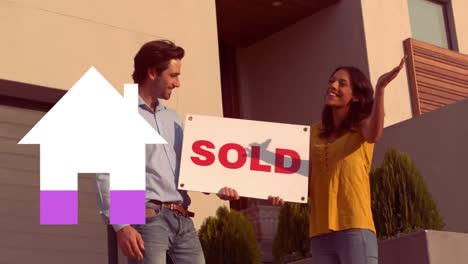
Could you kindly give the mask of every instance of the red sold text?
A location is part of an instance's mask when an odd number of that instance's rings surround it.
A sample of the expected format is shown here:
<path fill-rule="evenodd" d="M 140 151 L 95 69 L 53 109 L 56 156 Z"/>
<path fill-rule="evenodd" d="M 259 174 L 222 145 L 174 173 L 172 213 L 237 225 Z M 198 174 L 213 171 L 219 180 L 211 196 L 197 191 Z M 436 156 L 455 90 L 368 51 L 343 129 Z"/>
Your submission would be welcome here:
<path fill-rule="evenodd" d="M 192 145 L 192 152 L 200 156 L 192 156 L 190 157 L 193 163 L 199 166 L 209 166 L 215 163 L 217 157 L 221 165 L 229 169 L 238 169 L 244 166 L 247 162 L 247 150 L 241 145 L 234 143 L 228 143 L 221 146 L 217 152 L 216 147 L 212 142 L 205 140 L 197 140 Z M 291 174 L 295 173 L 300 169 L 301 163 L 301 159 L 298 153 L 293 150 L 281 148 L 276 148 L 274 154 L 275 163 L 274 168 L 274 172 L 277 173 Z M 267 164 L 260 164 L 261 146 L 251 146 L 250 170 L 257 171 L 271 172 L 271 166 Z M 237 153 L 235 161 L 228 160 L 228 151 L 233 151 Z M 291 157 L 292 162 L 289 166 L 285 167 L 285 157 Z"/>

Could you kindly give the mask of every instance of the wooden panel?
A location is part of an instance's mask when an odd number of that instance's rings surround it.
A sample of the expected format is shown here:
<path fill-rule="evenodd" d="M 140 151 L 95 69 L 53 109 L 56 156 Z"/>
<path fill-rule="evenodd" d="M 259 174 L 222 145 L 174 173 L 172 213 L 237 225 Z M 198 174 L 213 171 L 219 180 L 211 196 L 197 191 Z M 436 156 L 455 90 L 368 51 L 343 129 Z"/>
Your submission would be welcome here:
<path fill-rule="evenodd" d="M 34 203 L 38 205 L 39 193 L 40 191 L 38 186 L 29 185 L 4 183 L 5 184 L 0 185 L 0 199 L 8 200 L 13 201 L 22 201 Z M 80 189 L 86 184 L 88 185 L 92 185 L 95 183 L 89 183 L 83 182 L 83 179 L 79 179 L 79 201 L 86 204 L 91 206 L 89 211 L 93 214 L 97 213 L 96 196 L 95 192 L 94 187 L 83 188 L 84 190 Z M 6 208 L 4 207 L 0 209 L 0 213 Z M 19 192 L 25 195 L 18 195 Z M 33 182 L 38 182 L 35 178 Z M 25 216 L 31 216 L 30 214 Z"/>
<path fill-rule="evenodd" d="M 444 91 L 453 94 L 465 97 L 468 95 L 466 91 L 468 90 L 464 88 L 456 85 L 454 85 L 448 82 L 427 78 L 423 78 L 419 77 L 418 80 L 419 87 L 423 86 L 425 87 L 429 87 L 440 91 Z M 462 100 L 464 99 L 459 99 Z"/>
<path fill-rule="evenodd" d="M 74 236 L 84 238 L 88 238 L 91 240 L 95 240 L 99 242 L 102 237 L 106 235 L 106 230 L 102 224 L 97 224 L 89 223 L 77 225 L 59 225 L 55 226 L 49 225 L 40 225 L 37 217 L 33 218 L 23 217 L 16 217 L 15 224 L 12 224 L 10 219 L 2 217 L 0 218 L 0 222 L 3 231 L 18 232 L 17 226 L 22 226 L 21 233 L 26 234 L 32 234 L 30 235 L 38 234 L 47 235 L 57 237 L 65 237 Z M 85 248 L 89 245 L 76 245 Z M 102 245 L 95 248 L 102 250 Z M 83 230 L 84 227 L 87 230 Z"/>
<path fill-rule="evenodd" d="M 29 187 L 36 188 L 36 190 L 39 190 L 40 179 L 39 178 L 39 172 L 37 171 L 14 170 L 10 169 L 0 168 L 0 185 L 20 185 L 24 187 Z M 94 196 L 96 191 L 94 174 L 78 174 L 78 180 L 79 192 L 83 194 L 90 195 L 90 199 L 94 199 Z M 95 203 L 95 201 L 92 202 Z"/>
<path fill-rule="evenodd" d="M 420 72 L 418 75 L 418 82 L 420 82 L 431 83 L 435 85 L 440 85 L 438 86 L 449 88 L 454 91 L 457 91 L 463 94 L 467 94 L 468 92 L 468 84 L 465 84 L 460 82 L 454 81 L 450 79 L 446 79 L 445 76 L 441 76 L 434 74 L 427 74 L 424 72 Z M 426 79 L 430 79 L 431 80 L 426 80 Z"/>
<path fill-rule="evenodd" d="M 9 169 L 25 171 L 30 171 L 28 172 L 35 171 L 39 172 L 39 159 L 37 156 L 24 154 L 26 155 L 18 154 L 4 153 L 0 153 L 0 169 Z"/>
<path fill-rule="evenodd" d="M 421 91 L 419 91 L 420 97 L 422 99 L 429 100 L 435 102 L 442 103 L 443 105 L 447 105 L 455 102 L 457 101 L 453 100 L 438 96 L 428 93 Z"/>
<path fill-rule="evenodd" d="M 106 252 L 101 252 L 97 253 L 93 252 L 86 252 L 74 250 L 54 250 L 52 249 L 48 250 L 33 248 L 28 248 L 23 245 L 19 245 L 17 248 L 10 248 L 7 250 L 2 251 L 0 264 L 8 264 L 41 263 L 63 263 L 72 264 L 95 263 L 108 263 L 107 259 Z M 47 243 L 47 240 L 40 240 L 40 242 Z"/>
<path fill-rule="evenodd" d="M 429 59 L 421 56 L 415 56 L 415 61 L 417 62 L 416 66 L 417 68 L 418 62 L 421 63 L 421 66 L 425 65 L 429 65 L 434 67 L 434 69 L 440 69 L 444 70 L 449 73 L 451 72 L 456 73 L 457 73 L 461 80 L 462 79 L 467 79 L 468 81 L 468 64 L 466 69 L 457 66 L 449 63 L 447 63 L 447 61 L 438 60 L 434 58 Z"/>
<path fill-rule="evenodd" d="M 468 55 L 461 54 L 457 52 L 439 47 L 410 38 L 404 41 L 404 46 L 405 52 L 408 56 L 407 67 L 413 110 L 414 115 L 430 112 L 449 104 L 468 98 Z"/>
<path fill-rule="evenodd" d="M 412 39 L 408 39 L 404 42 L 404 46 L 405 54 L 408 56 L 407 61 L 407 68 L 406 66 L 407 71 L 410 91 L 410 93 L 412 101 L 412 105 L 413 115 L 420 115 L 421 113 L 421 108 L 419 96 L 417 89 L 417 84 L 415 66 L 413 51 L 413 46 L 411 40 Z"/>
<path fill-rule="evenodd" d="M 413 46 L 417 49 L 418 48 L 430 51 L 439 54 L 444 55 L 450 58 L 458 59 L 464 61 L 468 61 L 468 55 L 463 54 L 447 49 L 430 44 L 425 42 L 410 38 L 409 40 L 411 41 Z"/>
<path fill-rule="evenodd" d="M 0 137 L 4 138 L 17 140 L 17 142 L 23 138 L 26 134 L 30 130 L 31 126 L 19 124 L 11 123 L 13 122 L 0 121 Z M 0 108 L 0 112 L 4 111 Z"/>
<path fill-rule="evenodd" d="M 0 120 L 3 124 L 3 122 L 12 123 L 16 125 L 20 125 L 27 126 L 29 129 L 41 119 L 44 114 L 44 112 L 26 109 L 21 109 L 21 114 L 18 113 L 18 107 L 12 107 L 8 106 L 0 105 Z"/>
<path fill-rule="evenodd" d="M 429 86 L 420 85 L 419 90 L 423 93 L 429 94 L 443 98 L 456 101 L 462 100 L 466 97 L 451 93 L 448 91 L 443 91 L 429 87 Z"/>
<path fill-rule="evenodd" d="M 39 202 L 39 173 L 39 145 L 18 145 L 17 143 L 45 113 L 45 112 L 0 105 L 0 225 L 2 229 L 4 238 L 0 239 L 0 263 L 18 264 L 25 263 L 108 263 L 108 256 L 107 227 L 102 221 L 97 210 L 94 175 L 90 174 L 80 174 L 78 179 L 79 195 L 78 194 L 79 225 L 39 225 Z"/>
<path fill-rule="evenodd" d="M 444 104 L 437 102 L 432 101 L 424 99 L 421 99 L 421 103 L 422 101 L 426 107 L 433 108 L 431 107 L 439 108 L 444 106 Z"/>
<path fill-rule="evenodd" d="M 3 235 L 9 239 L 1 240 L 6 242 L 0 242 L 0 247 L 13 248 L 18 248 L 25 247 L 25 241 L 29 244 L 29 248 L 45 250 L 50 252 L 63 251 L 68 251 L 85 254 L 88 253 L 107 254 L 106 249 L 101 246 L 99 239 L 94 239 L 85 237 L 55 236 L 49 232 L 45 234 L 31 234 L 7 231 L 3 231 Z"/>
<path fill-rule="evenodd" d="M 34 171 L 14 170 L 7 169 L 3 168 L 0 168 L 0 185 L 7 184 L 21 184 L 27 186 L 34 186 L 39 187 L 39 177 L 38 173 Z"/>
<path fill-rule="evenodd" d="M 31 156 L 34 156 L 39 157 L 39 145 L 19 145 L 17 139 L 14 139 L 0 136 L 0 146 L 3 146 L 0 150 L 0 152 L 4 153 L 21 154 L 27 154 Z"/>
<path fill-rule="evenodd" d="M 431 82 L 419 81 L 420 88 L 423 87 L 429 88 L 435 91 L 433 92 L 441 94 L 438 92 L 448 93 L 454 95 L 462 97 L 457 99 L 458 100 L 462 100 L 468 96 L 468 94 L 458 89 L 452 88 L 447 88 L 441 85 L 436 84 L 438 83 Z M 444 84 L 446 83 L 441 83 Z"/>
<path fill-rule="evenodd" d="M 468 67 L 468 63 L 460 59 L 456 58 L 448 57 L 439 53 L 429 52 L 426 50 L 415 47 L 414 50 L 420 57 L 425 58 L 441 61 L 450 65 L 452 65 L 458 67 Z"/>

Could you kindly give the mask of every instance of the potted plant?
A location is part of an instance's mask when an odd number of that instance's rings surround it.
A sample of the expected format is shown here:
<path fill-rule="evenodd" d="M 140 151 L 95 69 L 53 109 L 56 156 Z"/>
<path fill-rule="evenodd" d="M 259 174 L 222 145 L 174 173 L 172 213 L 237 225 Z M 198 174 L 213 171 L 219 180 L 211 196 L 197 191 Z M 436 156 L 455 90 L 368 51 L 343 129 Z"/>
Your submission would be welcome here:
<path fill-rule="evenodd" d="M 199 236 L 207 264 L 212 264 L 223 263 L 227 264 L 246 263 L 253 263 L 251 264 L 261 263 L 262 254 L 257 242 L 251 222 L 241 213 L 234 210 L 230 210 L 224 206 L 217 209 L 216 217 L 207 217 L 199 230 Z"/>

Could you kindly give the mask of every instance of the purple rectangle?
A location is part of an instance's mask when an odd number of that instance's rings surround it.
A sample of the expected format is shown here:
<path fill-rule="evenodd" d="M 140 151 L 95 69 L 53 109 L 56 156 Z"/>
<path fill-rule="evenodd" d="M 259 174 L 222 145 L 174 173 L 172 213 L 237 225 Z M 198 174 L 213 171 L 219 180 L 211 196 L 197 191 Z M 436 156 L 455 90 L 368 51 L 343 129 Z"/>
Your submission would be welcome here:
<path fill-rule="evenodd" d="M 145 215 L 146 193 L 145 191 L 138 191 L 110 190 L 110 224 L 145 224 Z"/>
<path fill-rule="evenodd" d="M 67 225 L 78 224 L 78 191 L 58 191 L 55 190 L 51 191 L 40 191 L 40 225 Z"/>

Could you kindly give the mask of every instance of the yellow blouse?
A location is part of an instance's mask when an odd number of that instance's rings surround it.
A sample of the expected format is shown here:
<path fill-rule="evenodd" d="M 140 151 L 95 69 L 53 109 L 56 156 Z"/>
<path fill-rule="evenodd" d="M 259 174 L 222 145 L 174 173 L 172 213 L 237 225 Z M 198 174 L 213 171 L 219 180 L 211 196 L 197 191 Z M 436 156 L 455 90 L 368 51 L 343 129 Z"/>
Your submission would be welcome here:
<path fill-rule="evenodd" d="M 369 174 L 371 166 L 374 144 L 365 141 L 360 132 L 348 132 L 330 144 L 319 137 L 321 127 L 321 123 L 311 126 L 310 156 L 311 164 L 311 171 L 309 183 L 309 194 L 311 199 L 310 224 L 309 236 L 316 236 L 321 234 L 353 228 L 362 228 L 371 230 L 375 233 L 375 228 L 372 216 Z"/>

